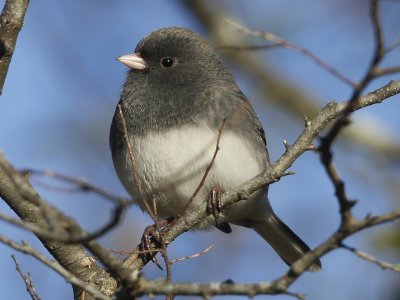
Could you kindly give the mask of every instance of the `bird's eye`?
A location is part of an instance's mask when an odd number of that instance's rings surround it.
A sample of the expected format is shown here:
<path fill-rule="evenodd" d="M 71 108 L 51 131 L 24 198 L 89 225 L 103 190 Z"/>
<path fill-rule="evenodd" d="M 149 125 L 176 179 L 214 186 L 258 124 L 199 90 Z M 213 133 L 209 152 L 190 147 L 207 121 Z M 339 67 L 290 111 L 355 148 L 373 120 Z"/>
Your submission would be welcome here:
<path fill-rule="evenodd" d="M 174 65 L 174 59 L 169 57 L 166 57 L 162 59 L 161 62 L 162 66 L 166 67 L 164 68 L 168 68 L 172 67 L 173 63 Z"/>

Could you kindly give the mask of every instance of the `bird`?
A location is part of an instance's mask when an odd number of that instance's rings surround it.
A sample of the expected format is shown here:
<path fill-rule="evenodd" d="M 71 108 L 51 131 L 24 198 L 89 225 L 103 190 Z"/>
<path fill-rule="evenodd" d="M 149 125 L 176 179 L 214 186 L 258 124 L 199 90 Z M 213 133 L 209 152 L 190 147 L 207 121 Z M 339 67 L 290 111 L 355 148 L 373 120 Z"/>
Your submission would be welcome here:
<path fill-rule="evenodd" d="M 209 203 L 211 197 L 234 189 L 271 167 L 264 130 L 249 101 L 237 85 L 233 76 L 219 57 L 216 51 L 202 36 L 187 28 L 179 27 L 163 27 L 148 34 L 139 41 L 133 54 L 122 55 L 117 59 L 129 68 L 111 125 L 109 142 L 114 166 L 119 179 L 127 191 L 142 210 L 151 214 L 156 212 L 159 218 L 176 218 L 186 211 L 195 211 L 200 204 Z M 209 229 L 215 227 L 227 233 L 231 232 L 230 224 L 252 228 L 266 241 L 289 266 L 311 250 L 274 212 L 268 199 L 268 185 L 253 193 L 248 199 L 233 204 L 199 222 L 195 229 Z M 318 272 L 321 268 L 321 263 L 317 258 L 308 270 Z"/>

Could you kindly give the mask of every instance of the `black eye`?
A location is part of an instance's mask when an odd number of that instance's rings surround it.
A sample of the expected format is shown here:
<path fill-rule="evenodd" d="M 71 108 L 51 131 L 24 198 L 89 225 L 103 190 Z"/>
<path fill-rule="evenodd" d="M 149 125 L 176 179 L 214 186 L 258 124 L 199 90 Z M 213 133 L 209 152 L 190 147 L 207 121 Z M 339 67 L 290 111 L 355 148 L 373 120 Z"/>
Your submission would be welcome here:
<path fill-rule="evenodd" d="M 166 57 L 162 59 L 161 62 L 162 65 L 167 68 L 171 67 L 174 63 L 174 60 L 173 59 L 169 57 Z"/>

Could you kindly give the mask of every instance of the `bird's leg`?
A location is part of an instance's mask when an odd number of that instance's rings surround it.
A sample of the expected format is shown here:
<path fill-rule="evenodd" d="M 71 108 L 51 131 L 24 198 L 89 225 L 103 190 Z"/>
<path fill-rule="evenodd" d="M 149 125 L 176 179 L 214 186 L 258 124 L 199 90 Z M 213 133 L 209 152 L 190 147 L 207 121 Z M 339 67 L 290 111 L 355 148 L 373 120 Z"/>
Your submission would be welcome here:
<path fill-rule="evenodd" d="M 211 213 L 213 215 L 215 222 L 215 226 L 219 229 L 225 233 L 230 233 L 232 230 L 229 224 L 225 222 L 220 221 L 219 219 L 219 215 L 221 212 L 221 199 L 222 189 L 218 187 L 215 187 L 211 189 L 211 190 L 207 205 L 207 211 Z"/>
<path fill-rule="evenodd" d="M 146 252 L 144 256 L 152 261 L 156 266 L 162 270 L 162 268 L 158 262 L 156 258 L 157 251 L 155 249 L 162 246 L 162 238 L 160 235 L 160 231 L 162 231 L 170 225 L 173 219 L 174 218 L 168 218 L 157 223 L 146 227 L 143 233 L 141 240 L 141 244 L 140 248 Z M 153 248 L 155 252 L 152 252 Z M 154 243 L 155 247 L 152 246 Z"/>
<path fill-rule="evenodd" d="M 213 216 L 215 220 L 215 223 L 218 224 L 219 215 L 221 211 L 221 189 L 218 187 L 213 187 L 211 190 L 207 205 L 207 212 L 210 212 Z"/>

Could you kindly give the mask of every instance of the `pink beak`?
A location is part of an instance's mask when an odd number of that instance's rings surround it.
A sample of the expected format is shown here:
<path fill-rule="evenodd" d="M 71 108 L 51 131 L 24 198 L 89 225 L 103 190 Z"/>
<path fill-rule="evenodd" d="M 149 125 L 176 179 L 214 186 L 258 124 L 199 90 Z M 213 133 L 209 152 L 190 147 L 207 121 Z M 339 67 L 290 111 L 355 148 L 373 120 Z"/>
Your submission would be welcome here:
<path fill-rule="evenodd" d="M 147 68 L 147 65 L 143 58 L 141 57 L 139 53 L 135 53 L 133 54 L 129 54 L 118 57 L 116 59 L 128 67 L 137 70 L 143 70 Z"/>

